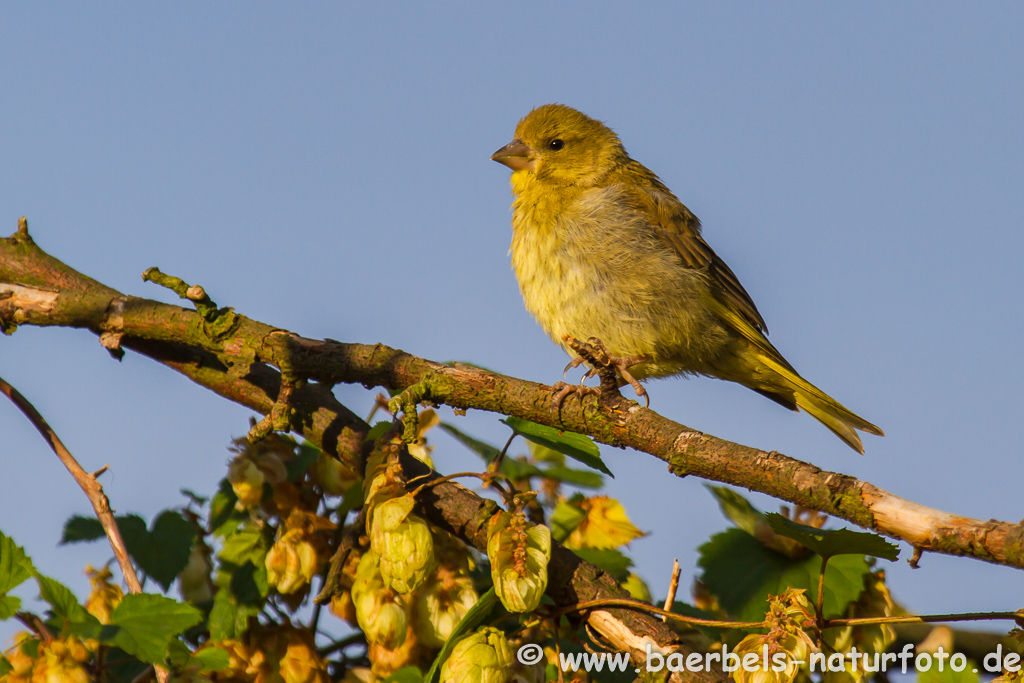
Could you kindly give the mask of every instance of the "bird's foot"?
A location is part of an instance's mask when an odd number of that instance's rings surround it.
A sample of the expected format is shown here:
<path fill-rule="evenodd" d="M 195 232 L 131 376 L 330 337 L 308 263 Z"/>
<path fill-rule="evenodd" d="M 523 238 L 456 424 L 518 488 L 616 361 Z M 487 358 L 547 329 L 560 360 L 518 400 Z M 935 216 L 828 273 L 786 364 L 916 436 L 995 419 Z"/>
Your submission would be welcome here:
<path fill-rule="evenodd" d="M 623 357 L 611 355 L 601 340 L 593 337 L 584 343 L 569 335 L 565 335 L 562 340 L 579 355 L 566 367 L 566 371 L 572 367 L 577 367 L 585 361 L 592 366 L 584 375 L 583 380 L 596 375 L 601 377 L 601 396 L 607 398 L 618 394 L 618 387 L 627 383 L 632 386 L 637 396 L 645 398 L 645 407 L 649 406 L 649 395 L 641 384 L 629 373 L 629 368 L 651 360 L 650 356 L 642 355 Z"/>
<path fill-rule="evenodd" d="M 552 407 L 560 411 L 563 403 L 570 395 L 575 394 L 582 401 L 584 397 L 589 395 L 600 396 L 602 391 L 597 387 L 592 387 L 582 384 L 571 384 L 561 381 L 554 384 L 551 388 L 553 393 L 552 398 Z"/>

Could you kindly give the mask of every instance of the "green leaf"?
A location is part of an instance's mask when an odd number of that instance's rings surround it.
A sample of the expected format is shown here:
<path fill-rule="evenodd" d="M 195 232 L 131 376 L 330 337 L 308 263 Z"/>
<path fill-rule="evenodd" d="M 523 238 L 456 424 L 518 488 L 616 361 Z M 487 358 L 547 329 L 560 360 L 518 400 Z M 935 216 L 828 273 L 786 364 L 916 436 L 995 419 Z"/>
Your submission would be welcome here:
<path fill-rule="evenodd" d="M 713 536 L 699 548 L 698 564 L 703 570 L 701 580 L 729 615 L 739 620 L 750 621 L 761 621 L 767 609 L 766 601 L 769 595 L 779 595 L 788 588 L 805 588 L 812 603 L 816 601 L 818 576 L 821 564 L 820 558 L 812 556 L 799 560 L 794 560 L 765 547 L 754 538 L 740 529 L 732 528 Z M 826 617 L 837 617 L 844 613 L 849 603 L 857 599 L 863 589 L 864 575 L 871 570 L 863 555 L 842 555 L 830 561 L 826 570 L 824 610 Z"/>
<path fill-rule="evenodd" d="M 0 596 L 2 596 L 32 576 L 34 569 L 31 561 L 22 548 L 9 537 L 0 532 Z"/>
<path fill-rule="evenodd" d="M 499 471 L 514 481 L 524 480 L 529 477 L 538 476 L 542 473 L 539 468 L 519 458 L 505 457 L 500 466 Z"/>
<path fill-rule="evenodd" d="M 259 614 L 260 607 L 252 605 L 242 605 L 232 596 L 229 590 L 221 590 L 216 593 L 213 606 L 209 615 L 209 623 L 211 639 L 216 641 L 241 637 L 247 630 L 249 619 Z"/>
<path fill-rule="evenodd" d="M 714 486 L 706 484 L 704 485 L 715 497 L 723 514 L 739 528 L 753 536 L 757 536 L 756 529 L 758 523 L 765 523 L 765 518 L 763 514 L 751 505 L 747 499 L 732 489 L 722 486 Z"/>
<path fill-rule="evenodd" d="M 558 542 L 563 542 L 579 525 L 586 517 L 586 513 L 577 506 L 565 501 L 558 503 L 549 518 L 548 525 L 551 530 L 552 538 Z"/>
<path fill-rule="evenodd" d="M 1 597 L 0 598 L 0 621 L 5 621 L 15 614 L 20 608 L 22 600 L 15 596 L 6 595 Z"/>
<path fill-rule="evenodd" d="M 187 563 L 195 533 L 194 527 L 175 511 L 165 510 L 155 519 L 152 531 L 148 530 L 144 519 L 134 514 L 115 517 L 115 519 L 129 553 L 138 568 L 158 583 L 165 592 L 175 578 L 184 568 Z M 88 528 L 84 523 L 76 522 L 75 531 L 80 534 L 87 532 Z M 65 526 L 65 537 L 68 533 L 68 528 L 73 520 L 69 520 L 69 524 Z M 75 540 L 87 540 L 83 537 Z"/>
<path fill-rule="evenodd" d="M 493 587 L 488 590 L 466 614 L 452 632 L 437 655 L 427 673 L 423 679 L 423 683 L 433 683 L 437 676 L 441 667 L 450 654 L 454 647 L 462 637 L 479 626 L 491 611 L 498 599 Z"/>
<path fill-rule="evenodd" d="M 587 466 L 600 471 L 614 478 L 614 476 L 601 459 L 598 447 L 589 437 L 576 433 L 559 430 L 515 417 L 509 417 L 500 421 L 512 428 L 515 432 L 532 442 L 550 448 L 578 461 Z"/>
<path fill-rule="evenodd" d="M 424 676 L 423 672 L 416 666 L 408 666 L 396 671 L 382 681 L 382 683 L 422 683 Z"/>
<path fill-rule="evenodd" d="M 68 587 L 53 579 L 37 573 L 34 577 L 39 587 L 41 599 L 50 605 L 55 616 L 72 623 L 99 624 L 98 620 L 85 609 L 78 601 L 76 597 Z"/>
<path fill-rule="evenodd" d="M 605 571 L 618 581 L 624 581 L 627 577 L 630 569 L 633 565 L 633 561 L 621 552 L 615 549 L 603 549 L 581 548 L 572 550 L 577 556 Z"/>
<path fill-rule="evenodd" d="M 493 446 L 468 435 L 449 423 L 441 422 L 440 427 L 473 452 L 477 454 L 481 459 L 488 463 L 493 461 L 501 451 Z"/>
<path fill-rule="evenodd" d="M 74 635 L 84 640 L 95 640 L 108 645 L 113 645 L 120 628 L 117 626 L 102 624 L 94 618 L 90 621 L 74 623 L 67 623 L 63 630 L 70 635 Z"/>
<path fill-rule="evenodd" d="M 250 605 L 262 607 L 264 598 L 270 593 L 265 564 L 254 565 L 250 560 L 231 572 L 229 589 L 239 604 Z"/>
<path fill-rule="evenodd" d="M 979 668 L 975 662 L 968 660 L 965 668 L 959 672 L 954 671 L 947 660 L 938 660 L 934 654 L 929 670 L 918 670 L 917 675 L 918 683 L 977 683 L 981 680 L 978 673 Z M 938 661 L 943 661 L 943 671 L 938 671 Z"/>
<path fill-rule="evenodd" d="M 900 551 L 898 546 L 887 541 L 880 535 L 868 532 L 858 532 L 847 529 L 825 530 L 794 522 L 777 513 L 770 513 L 766 517 L 769 524 L 776 534 L 795 540 L 825 559 L 845 554 L 868 555 L 894 561 L 898 559 Z"/>
<path fill-rule="evenodd" d="M 209 523 L 216 536 L 223 536 L 233 531 L 242 517 L 241 513 L 236 513 L 235 506 L 238 499 L 226 477 L 220 481 L 218 491 L 212 498 Z M 234 516 L 235 524 L 228 525 Z"/>
<path fill-rule="evenodd" d="M 556 480 L 569 485 L 577 487 L 598 490 L 603 488 L 605 482 L 602 475 L 596 472 L 576 469 L 558 465 L 553 465 L 540 470 L 540 476 Z"/>
<path fill-rule="evenodd" d="M 4 657 L 0 654 L 0 676 L 6 675 L 14 670 L 13 665 Z"/>
<path fill-rule="evenodd" d="M 293 483 L 305 474 L 308 469 L 316 462 L 319 456 L 320 452 L 316 447 L 308 443 L 303 443 L 298 447 L 296 456 L 290 460 L 285 465 L 287 482 Z"/>
<path fill-rule="evenodd" d="M 58 543 L 61 545 L 86 541 L 93 541 L 104 537 L 105 533 L 99 520 L 94 517 L 86 517 L 78 515 L 72 515 L 65 523 L 61 539 Z"/>
<path fill-rule="evenodd" d="M 143 593 L 126 595 L 111 613 L 111 624 L 121 627 L 115 638 L 117 645 L 142 661 L 154 664 L 162 662 L 167 652 L 170 641 L 184 631 L 202 620 L 202 613 L 192 606 L 163 596 Z"/>
<path fill-rule="evenodd" d="M 208 646 L 200 650 L 193 653 L 191 661 L 199 663 L 201 672 L 214 672 L 219 671 L 228 667 L 230 663 L 230 657 L 228 652 L 217 646 Z"/>
<path fill-rule="evenodd" d="M 178 669 L 184 668 L 189 662 L 191 658 L 191 652 L 186 644 L 179 639 L 173 639 L 169 641 L 165 661 L 172 667 Z"/>
<path fill-rule="evenodd" d="M 226 538 L 218 556 L 224 561 L 239 566 L 251 561 L 255 565 L 263 565 L 271 544 L 266 535 L 256 527 L 251 525 L 242 528 Z"/>
<path fill-rule="evenodd" d="M 195 527 L 179 513 L 171 510 L 165 510 L 159 514 L 153 523 L 152 529 L 141 536 L 134 547 L 125 539 L 131 554 L 140 568 L 166 591 L 187 565 L 196 533 Z"/>
<path fill-rule="evenodd" d="M 150 665 L 130 655 L 119 647 L 109 647 L 103 661 L 103 668 L 104 680 L 108 680 L 114 683 L 129 683 L 136 680 L 140 680 L 144 671 L 151 670 Z"/>

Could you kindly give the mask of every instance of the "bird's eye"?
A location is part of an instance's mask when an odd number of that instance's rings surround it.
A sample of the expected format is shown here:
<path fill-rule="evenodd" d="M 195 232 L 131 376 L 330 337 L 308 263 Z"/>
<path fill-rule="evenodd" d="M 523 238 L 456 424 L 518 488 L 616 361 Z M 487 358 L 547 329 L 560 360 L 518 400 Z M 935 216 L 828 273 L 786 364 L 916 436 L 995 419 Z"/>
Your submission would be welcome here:
<path fill-rule="evenodd" d="M 556 138 L 552 140 L 548 143 L 548 148 L 554 151 L 561 150 L 564 146 L 564 140 Z"/>

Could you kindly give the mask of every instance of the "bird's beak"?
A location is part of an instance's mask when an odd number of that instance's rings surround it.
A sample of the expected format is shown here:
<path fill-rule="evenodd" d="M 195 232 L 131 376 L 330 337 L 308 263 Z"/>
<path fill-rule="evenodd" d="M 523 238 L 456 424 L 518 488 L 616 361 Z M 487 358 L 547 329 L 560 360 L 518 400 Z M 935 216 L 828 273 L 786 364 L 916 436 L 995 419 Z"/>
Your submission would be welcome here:
<path fill-rule="evenodd" d="M 496 151 L 491 157 L 491 159 L 504 165 L 515 171 L 525 170 L 534 171 L 536 164 L 536 152 L 528 145 L 518 138 Z"/>

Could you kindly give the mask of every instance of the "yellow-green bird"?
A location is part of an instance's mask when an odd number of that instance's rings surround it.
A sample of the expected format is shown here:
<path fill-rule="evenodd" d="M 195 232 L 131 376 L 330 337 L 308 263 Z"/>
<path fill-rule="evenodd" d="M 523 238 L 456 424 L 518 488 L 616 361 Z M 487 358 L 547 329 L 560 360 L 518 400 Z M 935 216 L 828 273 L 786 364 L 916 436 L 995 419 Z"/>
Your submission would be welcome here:
<path fill-rule="evenodd" d="M 512 169 L 513 206 L 511 258 L 526 307 L 549 335 L 572 355 L 567 339 L 598 338 L 613 358 L 621 378 L 643 392 L 634 379 L 686 374 L 702 374 L 740 383 L 792 410 L 804 409 L 859 453 L 864 451 L 857 430 L 881 436 L 883 430 L 858 416 L 800 376 L 767 339 L 765 322 L 733 272 L 703 239 L 699 220 L 652 172 L 629 156 L 615 133 L 602 123 L 566 105 L 548 104 L 534 109 L 517 124 L 514 140 L 490 157 Z"/>

